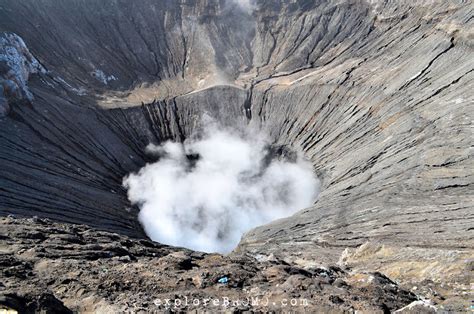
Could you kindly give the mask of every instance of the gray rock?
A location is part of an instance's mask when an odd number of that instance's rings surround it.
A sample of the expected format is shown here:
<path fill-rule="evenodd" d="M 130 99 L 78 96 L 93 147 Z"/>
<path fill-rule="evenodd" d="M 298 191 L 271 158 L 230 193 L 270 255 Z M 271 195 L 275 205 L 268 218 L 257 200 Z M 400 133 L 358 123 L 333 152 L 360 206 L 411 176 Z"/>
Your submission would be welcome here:
<path fill-rule="evenodd" d="M 375 270 L 393 273 L 394 279 L 406 280 L 408 275 L 395 272 L 401 264 L 421 258 L 424 262 L 448 255 L 463 258 L 473 253 L 474 243 L 472 133 L 474 76 L 472 3 L 461 1 L 429 1 L 425 3 L 402 1 L 258 1 L 253 9 L 247 10 L 229 1 L 142 1 L 138 3 L 112 0 L 98 1 L 87 5 L 74 1 L 5 0 L 0 11 L 0 29 L 21 35 L 34 57 L 50 71 L 39 76 L 17 76 L 21 91 L 25 85 L 35 98 L 32 106 L 12 106 L 10 116 L 0 121 L 0 214 L 5 215 L 48 217 L 57 221 L 86 224 L 92 227 L 138 238 L 146 237 L 136 218 L 138 208 L 131 208 L 121 184 L 123 176 L 142 167 L 150 158 L 143 152 L 146 145 L 168 139 L 183 140 L 194 131 L 202 114 L 211 114 L 224 123 L 265 129 L 276 144 L 300 148 L 311 162 L 322 183 L 322 191 L 317 203 L 293 216 L 249 231 L 236 250 L 257 256 L 269 256 L 308 267 L 327 262 L 336 263 L 347 246 L 356 249 L 368 241 L 386 248 L 369 258 Z M 416 265 L 422 274 L 430 273 L 427 262 Z M 357 267 L 363 264 L 363 257 L 349 259 Z M 436 276 L 443 274 L 444 268 L 435 268 Z M 376 263 L 378 258 L 385 258 L 391 263 Z"/>
<path fill-rule="evenodd" d="M 352 309 L 372 312 L 384 308 L 392 311 L 403 308 L 417 300 L 417 296 L 401 288 L 380 274 L 354 274 L 339 270 L 328 269 L 324 272 L 332 280 L 322 282 L 319 270 L 310 271 L 280 262 L 260 262 L 246 255 L 223 256 L 216 254 L 197 254 L 188 250 L 155 244 L 146 247 L 142 241 L 106 232 L 99 232 L 84 226 L 74 226 L 37 220 L 0 218 L 0 226 L 4 235 L 0 240 L 2 247 L 15 247 L 15 250 L 5 251 L 0 256 L 2 287 L 0 294 L 0 305 L 22 313 L 45 312 L 123 312 L 138 307 L 147 312 L 164 311 L 168 308 L 184 311 L 222 311 L 243 308 L 254 311 L 273 311 L 283 308 L 294 311 L 313 311 L 322 309 L 329 311 L 348 311 Z M 127 246 L 127 254 L 117 259 L 114 247 Z M 32 232 L 43 234 L 48 240 L 38 242 L 29 236 Z M 336 286 L 334 281 L 338 279 L 353 282 L 352 286 Z M 358 282 L 362 278 L 375 277 L 371 282 Z M 224 276 L 228 278 L 228 283 L 222 284 L 217 281 Z M 83 242 L 70 241 L 71 238 L 82 238 Z M 209 300 L 219 300 L 219 305 L 213 305 Z M 170 304 L 166 304 L 166 299 L 171 300 Z M 255 302 L 247 302 L 248 297 Z"/>
<path fill-rule="evenodd" d="M 27 85 L 30 75 L 38 73 L 46 73 L 46 71 L 36 58 L 31 54 L 22 38 L 15 34 L 5 32 L 0 35 L 0 82 L 3 86 L 3 96 L 16 100 L 25 99 L 32 101 L 33 97 L 29 90 Z"/>
<path fill-rule="evenodd" d="M 10 110 L 10 107 L 6 98 L 0 96 L 0 118 L 3 117 L 7 116 Z M 0 91 L 2 90 L 0 87 Z"/>

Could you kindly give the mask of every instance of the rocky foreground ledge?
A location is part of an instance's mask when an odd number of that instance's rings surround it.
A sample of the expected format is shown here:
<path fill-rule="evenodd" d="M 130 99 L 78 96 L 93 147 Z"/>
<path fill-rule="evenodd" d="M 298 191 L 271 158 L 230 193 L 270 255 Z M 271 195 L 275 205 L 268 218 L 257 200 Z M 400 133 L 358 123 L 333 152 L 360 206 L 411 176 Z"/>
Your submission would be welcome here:
<path fill-rule="evenodd" d="M 20 219 L 11 216 L 0 218 L 0 267 L 1 271 L 0 296 L 0 307 L 16 310 L 21 313 L 42 311 L 51 312 L 143 312 L 167 310 L 256 311 L 286 310 L 290 311 L 385 312 L 400 310 L 404 312 L 433 311 L 434 307 L 413 293 L 403 289 L 379 272 L 355 272 L 335 266 L 302 268 L 272 257 L 256 258 L 246 255 L 229 255 L 207 254 L 163 245 L 145 240 L 138 240 L 112 233 L 98 231 L 82 225 L 63 224 L 40 218 Z"/>

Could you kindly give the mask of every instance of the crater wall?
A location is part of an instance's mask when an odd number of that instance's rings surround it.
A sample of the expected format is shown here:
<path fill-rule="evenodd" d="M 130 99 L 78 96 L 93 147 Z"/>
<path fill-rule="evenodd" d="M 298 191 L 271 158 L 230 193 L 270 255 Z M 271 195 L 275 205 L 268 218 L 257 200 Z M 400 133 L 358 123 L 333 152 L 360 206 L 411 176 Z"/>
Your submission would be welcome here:
<path fill-rule="evenodd" d="M 30 76 L 28 84 L 33 100 L 9 99 L 10 114 L 0 120 L 0 213 L 53 218 L 60 221 L 86 224 L 99 229 L 140 237 L 145 236 L 136 219 L 137 209 L 130 206 L 121 183 L 124 175 L 141 167 L 148 161 L 143 147 L 168 139 L 182 140 L 192 133 L 203 113 L 209 113 L 225 123 L 261 127 L 268 132 L 275 143 L 291 145 L 304 151 L 322 182 L 322 192 L 316 204 L 290 217 L 253 230 L 245 235 L 238 249 L 256 255 L 273 253 L 303 264 L 327 260 L 336 261 L 345 248 L 373 242 L 396 248 L 473 251 L 472 159 L 473 79 L 473 7 L 470 1 L 417 2 L 393 1 L 259 1 L 250 10 L 230 1 L 103 1 L 1 0 L 0 5 L 0 30 L 23 38 L 30 52 L 47 71 Z"/>

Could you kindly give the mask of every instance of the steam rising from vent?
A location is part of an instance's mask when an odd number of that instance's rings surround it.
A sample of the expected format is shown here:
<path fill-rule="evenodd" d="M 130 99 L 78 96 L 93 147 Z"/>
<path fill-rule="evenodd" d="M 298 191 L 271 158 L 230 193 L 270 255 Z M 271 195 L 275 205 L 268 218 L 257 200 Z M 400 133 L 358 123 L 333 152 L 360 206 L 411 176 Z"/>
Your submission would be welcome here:
<path fill-rule="evenodd" d="M 229 253 L 238 243 L 242 235 L 252 228 L 292 214 L 301 209 L 311 206 L 317 195 L 319 184 L 313 173 L 312 165 L 293 152 L 285 157 L 284 150 L 272 148 L 261 134 L 250 134 L 222 128 L 212 123 L 197 136 L 182 143 L 167 142 L 159 146 L 149 145 L 148 150 L 159 155 L 159 161 L 147 165 L 135 174 L 131 174 L 124 179 L 130 201 L 140 206 L 139 218 L 150 238 L 161 243 L 209 252 Z"/>
<path fill-rule="evenodd" d="M 240 6 L 241 8 L 250 13 L 250 12 L 254 10 L 256 6 L 255 1 L 256 0 L 233 0 L 233 2 L 234 2 Z"/>

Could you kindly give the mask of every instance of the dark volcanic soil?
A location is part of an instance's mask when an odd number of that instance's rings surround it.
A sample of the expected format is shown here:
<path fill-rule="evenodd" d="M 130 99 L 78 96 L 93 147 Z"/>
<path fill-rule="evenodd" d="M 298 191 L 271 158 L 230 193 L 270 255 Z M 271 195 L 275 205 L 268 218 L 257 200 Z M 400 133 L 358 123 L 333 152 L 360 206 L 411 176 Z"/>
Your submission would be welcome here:
<path fill-rule="evenodd" d="M 117 234 L 96 231 L 85 226 L 61 224 L 38 218 L 20 219 L 9 217 L 0 219 L 2 234 L 0 241 L 0 260 L 2 280 L 0 305 L 12 307 L 22 313 L 44 310 L 49 313 L 54 311 L 107 312 L 146 312 L 171 308 L 182 310 L 196 309 L 213 311 L 234 310 L 266 311 L 280 309 L 316 312 L 363 310 L 369 312 L 384 312 L 399 309 L 418 299 L 416 295 L 400 288 L 396 283 L 379 273 L 353 273 L 335 266 L 307 268 L 302 268 L 271 257 L 259 260 L 246 254 L 225 257 L 217 254 L 206 254 L 162 245 L 145 240 L 134 240 Z M 225 284 L 217 282 L 224 277 L 229 279 Z M 175 302 L 181 302 L 181 306 L 174 308 Z M 213 304 L 214 300 L 219 300 L 219 305 Z M 253 300 L 247 305 L 247 299 Z"/>

